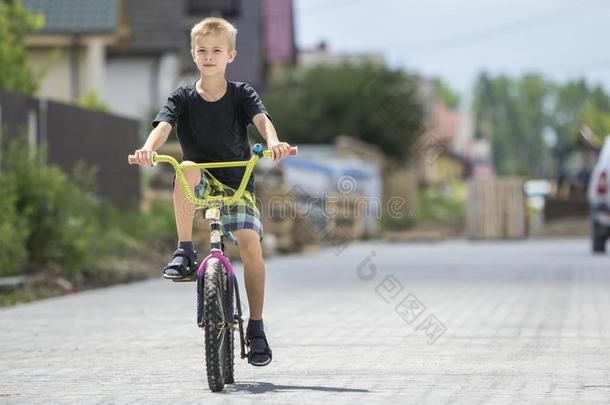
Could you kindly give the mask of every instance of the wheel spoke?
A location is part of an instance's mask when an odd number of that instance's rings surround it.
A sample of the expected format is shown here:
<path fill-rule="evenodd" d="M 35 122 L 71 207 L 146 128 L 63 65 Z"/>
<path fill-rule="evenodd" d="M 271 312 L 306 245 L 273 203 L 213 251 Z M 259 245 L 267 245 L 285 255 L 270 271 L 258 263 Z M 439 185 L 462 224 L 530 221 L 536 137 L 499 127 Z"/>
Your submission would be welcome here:
<path fill-rule="evenodd" d="M 219 342 L 218 346 L 219 364 L 222 371 L 222 374 L 224 374 L 224 360 L 225 356 L 224 349 L 224 343 L 226 339 L 226 330 L 225 328 L 225 333 L 222 333 Z"/>

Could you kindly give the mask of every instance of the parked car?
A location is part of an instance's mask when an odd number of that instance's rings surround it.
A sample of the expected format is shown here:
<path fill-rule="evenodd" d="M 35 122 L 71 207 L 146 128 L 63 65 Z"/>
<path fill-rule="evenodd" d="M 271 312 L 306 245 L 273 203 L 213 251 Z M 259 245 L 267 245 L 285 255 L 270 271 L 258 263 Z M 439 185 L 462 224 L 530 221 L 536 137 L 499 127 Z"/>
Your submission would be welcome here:
<path fill-rule="evenodd" d="M 607 137 L 604 142 L 596 164 L 591 174 L 588 186 L 588 199 L 591 209 L 592 231 L 592 248 L 594 252 L 605 252 L 606 241 L 610 234 L 610 196 L 609 187 L 610 165 L 610 137 Z"/>

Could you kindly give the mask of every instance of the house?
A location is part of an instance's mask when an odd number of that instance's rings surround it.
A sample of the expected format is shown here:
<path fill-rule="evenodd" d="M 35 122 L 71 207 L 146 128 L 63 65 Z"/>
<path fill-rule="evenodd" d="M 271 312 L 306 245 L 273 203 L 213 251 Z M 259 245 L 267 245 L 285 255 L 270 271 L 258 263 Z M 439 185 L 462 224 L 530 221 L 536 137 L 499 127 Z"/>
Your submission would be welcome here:
<path fill-rule="evenodd" d="M 339 65 L 344 63 L 351 64 L 375 64 L 382 65 L 386 63 L 382 53 L 369 52 L 363 53 L 339 53 L 330 51 L 327 43 L 322 41 L 313 48 L 300 50 L 298 56 L 298 66 L 309 67 L 321 64 L 334 65 Z"/>
<path fill-rule="evenodd" d="M 416 146 L 410 166 L 416 171 L 419 184 L 425 187 L 432 186 L 439 186 L 465 178 L 469 171 L 469 159 L 473 138 L 473 129 L 472 118 L 469 114 L 450 107 L 440 101 L 436 95 L 435 80 L 420 78 L 420 97 L 423 102 L 427 113 L 425 125 L 426 129 L 421 139 Z"/>
<path fill-rule="evenodd" d="M 45 0 L 24 0 L 23 5 L 33 13 L 45 15 L 45 25 L 42 30 L 26 37 L 25 42 L 30 63 L 40 80 L 37 96 L 63 102 L 74 102 L 90 92 L 95 92 L 100 95 L 104 93 L 106 74 L 106 55 L 108 46 L 117 41 L 118 33 L 118 22 L 117 18 L 119 7 L 117 0 L 59 0 L 55 1 Z"/>
<path fill-rule="evenodd" d="M 457 148 L 458 135 L 463 120 L 467 119 L 467 115 L 436 101 L 432 105 L 425 131 L 414 155 L 420 184 L 427 185 L 436 185 L 450 182 L 464 178 L 466 171 L 465 159 L 462 151 Z"/>
<path fill-rule="evenodd" d="M 30 59 L 41 80 L 38 96 L 66 102 L 74 102 L 93 92 L 116 113 L 132 118 L 143 119 L 163 104 L 168 93 L 178 85 L 196 80 L 197 72 L 190 56 L 190 27 L 207 16 L 222 16 L 235 24 L 239 31 L 237 43 L 238 59 L 228 67 L 228 78 L 247 82 L 260 89 L 265 85 L 269 67 L 293 62 L 295 53 L 292 0 L 286 0 L 176 0 L 172 1 L 156 0 L 24 0 L 24 4 L 31 12 L 44 14 L 46 23 L 42 30 L 27 37 L 26 45 Z"/>

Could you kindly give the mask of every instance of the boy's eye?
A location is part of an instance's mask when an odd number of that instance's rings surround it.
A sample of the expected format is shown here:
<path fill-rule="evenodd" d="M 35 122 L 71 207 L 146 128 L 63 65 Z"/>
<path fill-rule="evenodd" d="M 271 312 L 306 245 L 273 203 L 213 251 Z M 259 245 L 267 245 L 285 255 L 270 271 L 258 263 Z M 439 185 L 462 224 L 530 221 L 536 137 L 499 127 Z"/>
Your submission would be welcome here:
<path fill-rule="evenodd" d="M 222 52 L 218 49 L 217 49 L 213 52 L 218 53 Z"/>

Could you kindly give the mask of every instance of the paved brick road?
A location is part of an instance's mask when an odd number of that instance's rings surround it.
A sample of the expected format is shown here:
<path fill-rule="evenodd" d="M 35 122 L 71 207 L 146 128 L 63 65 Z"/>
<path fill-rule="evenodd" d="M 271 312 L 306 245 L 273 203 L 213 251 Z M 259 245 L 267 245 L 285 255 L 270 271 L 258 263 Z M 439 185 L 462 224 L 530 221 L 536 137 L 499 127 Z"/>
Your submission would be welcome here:
<path fill-rule="evenodd" d="M 0 404 L 65 403 L 69 404 L 264 403 L 384 403 L 509 404 L 524 403 L 583 404 L 610 403 L 610 256 L 592 257 L 587 240 L 503 242 L 499 243 L 450 242 L 435 244 L 354 244 L 338 255 L 331 249 L 309 255 L 276 258 L 268 261 L 268 294 L 265 316 L 275 361 L 267 368 L 256 369 L 240 361 L 236 369 L 238 383 L 221 394 L 210 394 L 203 373 L 202 334 L 194 323 L 193 284 L 173 284 L 162 279 L 116 287 L 0 310 Z"/>

